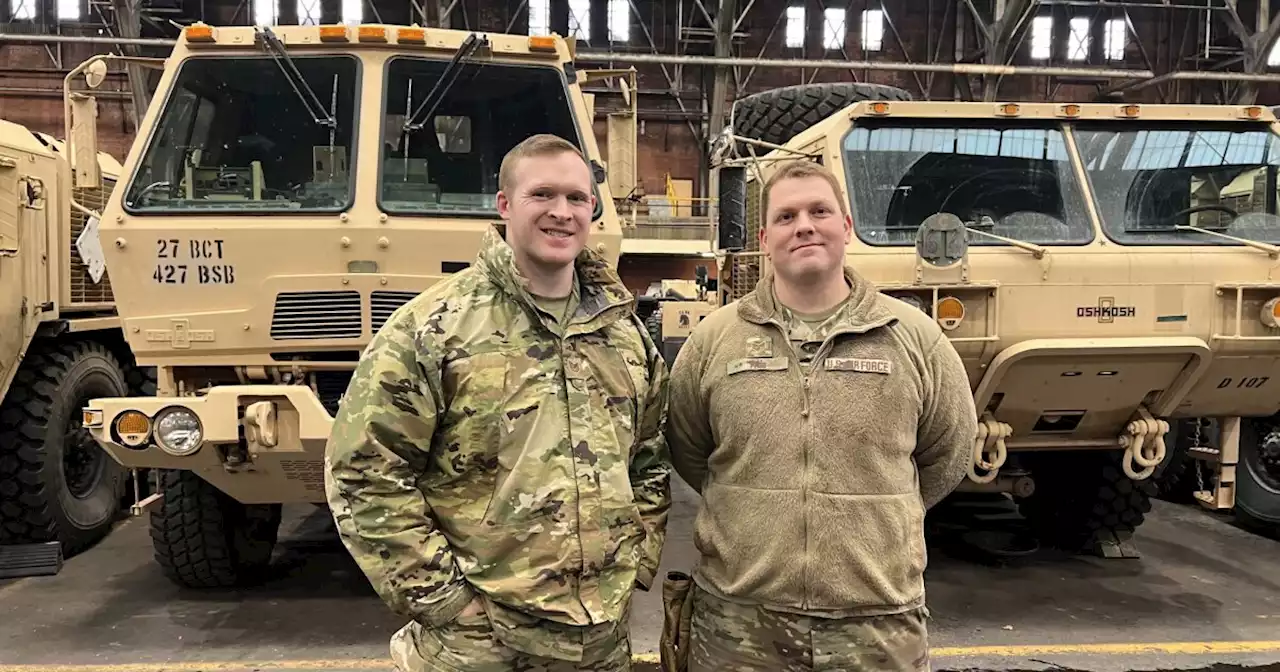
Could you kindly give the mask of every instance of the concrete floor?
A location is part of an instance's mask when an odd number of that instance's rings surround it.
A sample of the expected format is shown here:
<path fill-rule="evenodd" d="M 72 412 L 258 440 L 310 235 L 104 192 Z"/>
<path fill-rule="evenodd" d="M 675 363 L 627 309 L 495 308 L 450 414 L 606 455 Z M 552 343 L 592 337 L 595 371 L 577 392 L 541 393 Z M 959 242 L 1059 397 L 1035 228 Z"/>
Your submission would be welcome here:
<path fill-rule="evenodd" d="M 1144 558 L 1123 560 L 1055 556 L 1045 551 L 1001 565 L 982 563 L 934 547 L 926 580 L 933 623 L 934 669 L 1091 670 L 1232 669 L 1280 662 L 1280 541 L 1239 529 L 1222 518 L 1192 508 L 1159 502 L 1136 539 Z M 197 592 L 180 590 L 166 581 L 152 562 L 146 519 L 129 520 L 97 547 L 68 561 L 58 576 L 0 581 L 0 671 L 28 665 L 39 672 L 100 670 L 107 672 L 286 670 L 387 670 L 387 638 L 401 624 L 384 607 L 333 536 L 325 510 L 302 507 L 288 511 L 274 579 L 264 587 L 242 592 Z M 679 479 L 663 569 L 688 569 L 693 563 L 691 523 L 696 497 Z M 638 594 L 633 613 L 634 645 L 640 659 L 653 662 L 661 625 L 660 593 Z"/>

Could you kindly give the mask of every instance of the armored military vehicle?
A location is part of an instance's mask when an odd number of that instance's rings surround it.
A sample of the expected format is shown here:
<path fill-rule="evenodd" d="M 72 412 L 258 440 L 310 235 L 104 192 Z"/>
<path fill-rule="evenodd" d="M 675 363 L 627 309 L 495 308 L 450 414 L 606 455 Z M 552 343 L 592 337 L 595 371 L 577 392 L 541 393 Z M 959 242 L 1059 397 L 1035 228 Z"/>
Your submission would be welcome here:
<path fill-rule="evenodd" d="M 141 504 L 150 512 L 155 557 L 171 580 L 191 588 L 234 585 L 259 576 L 271 557 L 284 503 L 323 503 L 323 452 L 334 414 L 364 346 L 397 308 L 437 281 L 470 265 L 484 230 L 499 219 L 495 207 L 499 164 L 507 151 L 528 136 L 546 131 L 574 141 L 595 164 L 598 204 L 590 244 L 616 263 L 623 236 L 593 133 L 593 98 L 581 90 L 585 81 L 604 77 L 634 92 L 634 70 L 584 72 L 573 66 L 573 43 L 557 36 L 519 36 L 391 25 L 220 27 L 199 23 L 185 28 L 170 55 L 134 146 L 125 161 L 120 186 L 105 205 L 100 235 L 129 346 L 140 361 L 158 367 L 157 397 L 104 393 L 86 404 L 86 426 L 114 458 L 127 467 L 160 469 L 159 492 Z M 621 143 L 634 142 L 634 116 L 609 123 Z"/>
<path fill-rule="evenodd" d="M 1009 493 L 1042 540 L 1069 549 L 1119 557 L 1137 554 L 1129 539 L 1149 511 L 1158 470 L 1185 473 L 1188 459 L 1209 467 L 1193 496 L 1208 508 L 1280 524 L 1280 394 L 1276 393 L 1280 348 L 1280 214 L 1276 197 L 1280 147 L 1271 111 L 1257 106 L 939 102 L 915 102 L 902 90 L 869 84 L 825 84 L 772 90 L 740 100 L 715 150 L 722 200 L 717 244 L 726 256 L 719 282 L 727 302 L 752 289 L 765 263 L 758 253 L 759 187 L 781 159 L 815 160 L 834 170 L 842 183 L 854 224 L 847 261 L 886 292 L 933 316 L 966 362 L 981 423 L 965 489 Z"/>
<path fill-rule="evenodd" d="M 147 371 L 136 366 L 122 335 L 111 286 L 94 233 L 104 204 L 122 167 L 107 153 L 69 153 L 61 140 L 0 119 L 0 491 L 0 577 L 55 571 L 60 558 L 78 553 L 107 534 L 127 503 L 130 474 L 98 446 L 82 425 L 81 408 L 92 398 L 150 393 Z M 96 186 L 84 188 L 72 184 L 75 171 L 96 172 L 102 177 Z"/>

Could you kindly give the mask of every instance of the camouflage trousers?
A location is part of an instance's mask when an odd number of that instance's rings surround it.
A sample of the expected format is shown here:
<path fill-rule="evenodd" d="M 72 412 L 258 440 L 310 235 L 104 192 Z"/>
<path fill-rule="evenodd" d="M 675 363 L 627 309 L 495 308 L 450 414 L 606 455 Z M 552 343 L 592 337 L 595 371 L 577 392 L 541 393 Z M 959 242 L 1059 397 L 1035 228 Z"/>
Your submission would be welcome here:
<path fill-rule="evenodd" d="M 890 670 L 895 671 L 930 671 L 926 625 L 927 611 L 923 608 L 897 615 L 833 619 L 802 616 L 723 601 L 695 586 L 691 592 L 692 604 L 688 672 L 782 672 Z"/>
<path fill-rule="evenodd" d="M 631 672 L 631 651 L 628 628 L 625 620 L 614 627 L 582 628 L 583 657 L 581 661 L 568 661 L 531 655 L 511 648 L 496 638 L 487 616 L 482 614 L 475 616 L 463 616 L 444 626 L 429 629 L 413 620 L 394 634 L 390 643 L 391 656 L 398 670 L 406 672 Z"/>

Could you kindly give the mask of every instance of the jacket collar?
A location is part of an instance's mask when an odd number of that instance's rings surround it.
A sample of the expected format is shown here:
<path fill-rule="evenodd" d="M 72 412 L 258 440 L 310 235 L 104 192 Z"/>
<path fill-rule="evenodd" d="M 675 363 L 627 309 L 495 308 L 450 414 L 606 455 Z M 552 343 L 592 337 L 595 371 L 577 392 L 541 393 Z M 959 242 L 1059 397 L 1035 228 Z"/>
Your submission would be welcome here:
<path fill-rule="evenodd" d="M 879 290 L 859 274 L 851 266 L 845 265 L 843 275 L 851 287 L 851 294 L 837 318 L 836 328 L 858 331 L 890 323 L 896 320 L 894 313 L 880 301 Z M 774 291 L 775 279 L 774 271 L 770 270 L 761 277 L 754 290 L 739 300 L 738 313 L 743 319 L 758 324 L 780 320 L 783 308 L 778 302 Z"/>
<path fill-rule="evenodd" d="M 625 286 L 616 272 L 603 257 L 586 246 L 574 261 L 581 296 L 578 309 L 571 319 L 572 323 L 592 321 L 611 308 L 621 305 L 630 305 L 635 299 Z M 489 226 L 483 235 L 480 250 L 476 259 L 476 267 L 494 286 L 531 309 L 535 308 L 529 288 L 529 281 L 519 270 L 515 264 L 514 253 L 504 236 L 506 227 L 502 223 Z"/>

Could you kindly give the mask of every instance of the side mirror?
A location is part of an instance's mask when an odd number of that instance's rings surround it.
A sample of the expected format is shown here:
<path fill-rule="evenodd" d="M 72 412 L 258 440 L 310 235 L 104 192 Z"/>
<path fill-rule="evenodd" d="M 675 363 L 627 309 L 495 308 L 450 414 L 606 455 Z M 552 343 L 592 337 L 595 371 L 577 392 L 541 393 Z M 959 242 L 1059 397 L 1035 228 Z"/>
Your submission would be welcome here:
<path fill-rule="evenodd" d="M 745 247 L 746 231 L 746 167 L 723 167 L 718 170 L 718 203 L 717 246 L 719 250 L 730 251 L 740 251 Z"/>
<path fill-rule="evenodd" d="M 964 224 L 956 215 L 944 212 L 938 212 L 925 219 L 918 228 L 915 242 L 916 252 L 919 258 L 936 267 L 947 267 L 953 265 L 963 259 L 967 252 L 967 238 Z"/>
<path fill-rule="evenodd" d="M 86 84 L 89 88 L 94 89 L 98 88 L 105 79 L 108 73 L 108 69 L 105 60 L 96 60 L 87 67 L 85 74 L 85 78 Z"/>
<path fill-rule="evenodd" d="M 73 183 L 76 188 L 89 189 L 102 188 L 102 178 L 98 158 L 97 125 L 97 111 L 96 100 L 93 96 L 80 93 L 74 93 L 69 96 L 69 108 L 71 115 L 71 140 L 73 147 L 72 161 L 74 166 Z"/>
<path fill-rule="evenodd" d="M 593 178 L 597 184 L 604 184 L 607 179 L 607 174 L 605 169 L 599 162 L 594 159 L 590 162 Z"/>

